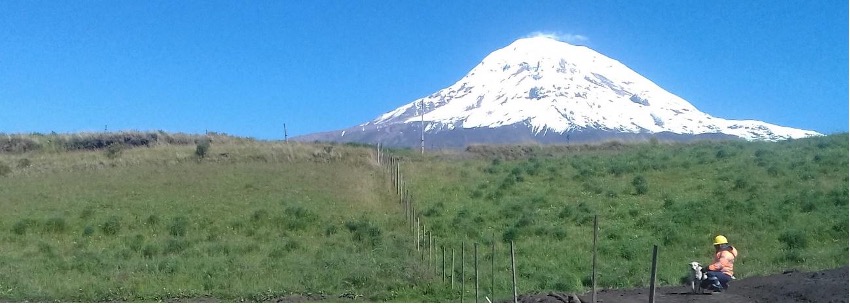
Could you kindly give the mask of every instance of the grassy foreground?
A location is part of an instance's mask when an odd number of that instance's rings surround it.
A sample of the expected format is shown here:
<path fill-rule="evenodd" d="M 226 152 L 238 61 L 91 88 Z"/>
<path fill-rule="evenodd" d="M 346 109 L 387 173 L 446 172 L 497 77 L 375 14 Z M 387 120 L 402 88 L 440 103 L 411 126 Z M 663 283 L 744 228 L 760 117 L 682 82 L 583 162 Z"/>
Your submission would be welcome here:
<path fill-rule="evenodd" d="M 386 175 L 374 164 L 372 148 L 321 144 L 267 143 L 244 140 L 215 142 L 199 162 L 195 145 L 154 145 L 135 149 L 58 151 L 46 149 L 0 155 L 0 252 L 0 301 L 151 301 L 204 297 L 228 301 L 268 301 L 291 295 L 326 295 L 325 301 L 401 302 L 406 301 L 458 301 L 459 291 L 443 283 L 415 253 L 411 230 Z M 558 147 L 476 147 L 464 152 L 429 153 L 424 156 L 409 150 L 390 151 L 402 159 L 401 169 L 421 219 L 440 245 L 455 250 L 460 265 L 460 243 L 465 244 L 466 301 L 471 301 L 472 243 L 480 244 L 482 293 L 490 296 L 490 266 L 495 265 L 495 299 L 507 299 L 511 290 L 507 241 L 516 241 L 519 293 L 541 290 L 582 291 L 589 287 L 593 214 L 600 217 L 599 286 L 647 286 L 652 244 L 660 245 L 658 282 L 677 285 L 688 261 L 709 262 L 711 237 L 723 233 L 741 250 L 737 277 L 774 273 L 788 268 L 821 269 L 846 265 L 848 258 L 848 134 L 775 143 L 616 144 Z"/>

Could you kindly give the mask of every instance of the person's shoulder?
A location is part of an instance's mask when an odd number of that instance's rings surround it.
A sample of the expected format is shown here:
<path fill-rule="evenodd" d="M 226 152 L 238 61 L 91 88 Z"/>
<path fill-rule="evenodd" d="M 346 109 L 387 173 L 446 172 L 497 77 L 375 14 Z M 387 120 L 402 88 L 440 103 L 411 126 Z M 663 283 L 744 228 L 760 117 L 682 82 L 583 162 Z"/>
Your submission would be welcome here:
<path fill-rule="evenodd" d="M 738 254 L 738 251 L 736 247 L 730 245 L 730 247 L 729 252 L 735 256 L 739 255 Z"/>

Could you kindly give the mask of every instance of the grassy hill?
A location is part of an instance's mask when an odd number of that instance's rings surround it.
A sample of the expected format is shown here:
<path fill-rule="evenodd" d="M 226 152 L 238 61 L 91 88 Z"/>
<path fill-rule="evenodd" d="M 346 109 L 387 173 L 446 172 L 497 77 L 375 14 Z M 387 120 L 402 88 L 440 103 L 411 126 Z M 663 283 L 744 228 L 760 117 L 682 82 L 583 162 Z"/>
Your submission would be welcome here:
<path fill-rule="evenodd" d="M 370 149 L 345 146 L 213 141 L 205 158 L 198 160 L 195 145 L 160 145 L 147 148 L 124 149 L 117 157 L 108 157 L 108 151 L 39 152 L 1 155 L 0 162 L 11 168 L 0 180 L 0 282 L 0 299 L 39 301 L 149 301 L 207 296 L 228 301 L 250 300 L 261 301 L 296 293 L 328 294 L 335 296 L 345 293 L 359 295 L 370 289 L 370 300 L 387 300 L 420 281 L 415 260 L 404 253 L 402 220 L 396 216 L 387 181 L 371 160 Z"/>
<path fill-rule="evenodd" d="M 846 265 L 848 257 L 848 140 L 845 134 L 775 143 L 753 142 L 705 142 L 690 144 L 668 144 L 652 143 L 629 145 L 613 143 L 595 146 L 539 147 L 472 147 L 466 151 L 479 157 L 406 154 L 402 169 L 420 206 L 422 217 L 437 234 L 461 241 L 485 243 L 515 240 L 518 245 L 520 290 L 579 290 L 590 285 L 593 215 L 599 215 L 599 285 L 617 287 L 649 285 L 652 245 L 659 245 L 658 281 L 662 284 L 678 284 L 689 261 L 710 262 L 713 251 L 711 241 L 716 234 L 724 234 L 741 252 L 736 264 L 736 276 L 741 277 L 779 272 L 786 269 L 821 269 Z"/>
<path fill-rule="evenodd" d="M 296 294 L 323 301 L 458 301 L 459 290 L 441 282 L 440 266 L 427 264 L 415 249 L 414 234 L 393 191 L 390 176 L 375 163 L 374 148 L 343 145 L 266 142 L 220 136 L 149 134 L 62 136 L 57 135 L 7 136 L 0 144 L 0 218 L 0 299 L 15 301 L 146 301 L 206 297 L 227 301 L 268 301 Z M 848 258 L 848 134 L 832 136 L 775 143 L 732 142 L 617 144 L 547 147 L 471 147 L 467 151 L 420 154 L 406 149 L 387 152 L 401 159 L 400 166 L 416 210 L 439 246 L 456 249 L 459 263 L 461 241 L 465 246 L 465 281 L 472 285 L 472 243 L 480 244 L 481 289 L 489 291 L 490 262 L 495 268 L 496 299 L 509 298 L 510 278 L 507 241 L 515 241 L 519 291 L 551 290 L 578 291 L 589 287 L 593 215 L 599 215 L 599 286 L 639 286 L 648 284 L 651 246 L 660 245 L 659 283 L 676 285 L 689 261 L 709 262 L 712 236 L 722 232 L 742 251 L 736 269 L 739 277 L 778 272 L 786 268 L 821 269 L 846 265 Z M 205 138 L 213 142 L 199 152 Z"/>

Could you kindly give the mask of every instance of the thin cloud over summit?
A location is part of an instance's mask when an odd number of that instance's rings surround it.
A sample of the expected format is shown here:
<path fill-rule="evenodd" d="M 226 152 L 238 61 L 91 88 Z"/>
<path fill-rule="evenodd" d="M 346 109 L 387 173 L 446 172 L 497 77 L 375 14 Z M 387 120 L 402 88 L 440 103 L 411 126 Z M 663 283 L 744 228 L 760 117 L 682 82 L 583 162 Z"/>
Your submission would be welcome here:
<path fill-rule="evenodd" d="M 538 31 L 528 34 L 523 38 L 530 38 L 543 37 L 553 39 L 560 41 L 565 42 L 572 44 L 585 44 L 590 41 L 588 37 L 580 34 L 565 33 L 551 32 L 545 32 Z"/>

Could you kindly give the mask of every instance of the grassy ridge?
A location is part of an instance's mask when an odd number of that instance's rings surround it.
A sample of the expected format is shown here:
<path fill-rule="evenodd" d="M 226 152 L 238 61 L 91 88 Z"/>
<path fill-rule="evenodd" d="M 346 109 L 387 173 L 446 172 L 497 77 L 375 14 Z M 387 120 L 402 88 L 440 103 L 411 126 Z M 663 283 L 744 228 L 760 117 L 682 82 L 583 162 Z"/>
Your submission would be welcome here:
<path fill-rule="evenodd" d="M 846 265 L 848 258 L 848 134 L 775 143 L 739 142 L 680 144 L 671 145 L 652 143 L 624 146 L 609 143 L 608 147 L 513 147 L 468 149 L 486 157 L 419 156 L 411 151 L 400 151 L 406 158 L 403 168 L 426 223 L 439 235 L 456 243 L 462 241 L 483 243 L 517 241 L 521 290 L 581 290 L 589 286 L 593 214 L 600 216 L 599 273 L 600 286 L 620 287 L 648 285 L 652 244 L 660 245 L 659 280 L 660 284 L 679 284 L 687 262 L 694 260 L 708 263 L 713 252 L 710 241 L 715 234 L 725 234 L 741 252 L 736 267 L 738 277 L 775 273 L 789 268 L 821 269 Z M 508 282 L 505 272 L 497 281 Z"/>
<path fill-rule="evenodd" d="M 0 298 L 15 301 L 147 301 L 208 296 L 227 301 L 265 301 L 292 294 L 327 294 L 326 301 L 457 301 L 459 293 L 440 283 L 413 252 L 411 233 L 386 177 L 372 161 L 372 148 L 336 145 L 258 142 L 249 140 L 215 140 L 203 159 L 198 159 L 195 146 L 162 144 L 132 149 L 56 152 L 50 149 L 0 155 L 0 209 Z M 421 217 L 440 245 L 455 249 L 459 260 L 461 242 L 465 242 L 467 281 L 471 285 L 471 243 L 480 243 L 482 293 L 488 295 L 491 259 L 496 258 L 496 299 L 506 299 L 511 290 L 507 241 L 517 242 L 519 292 L 539 290 L 581 291 L 589 286 L 592 215 L 600 215 L 600 286 L 636 286 L 648 284 L 651 244 L 661 245 L 658 279 L 663 284 L 677 284 L 688 261 L 707 262 L 712 252 L 710 240 L 717 233 L 725 234 L 742 252 L 736 267 L 739 277 L 773 273 L 789 268 L 820 269 L 846 265 L 848 248 L 848 134 L 824 137 L 775 143 L 742 142 L 541 147 L 476 147 L 464 152 L 421 154 L 406 149 L 392 152 L 403 159 L 402 170 Z M 468 284 L 466 300 L 473 298 Z M 343 293 L 357 299 L 338 298 Z"/>

